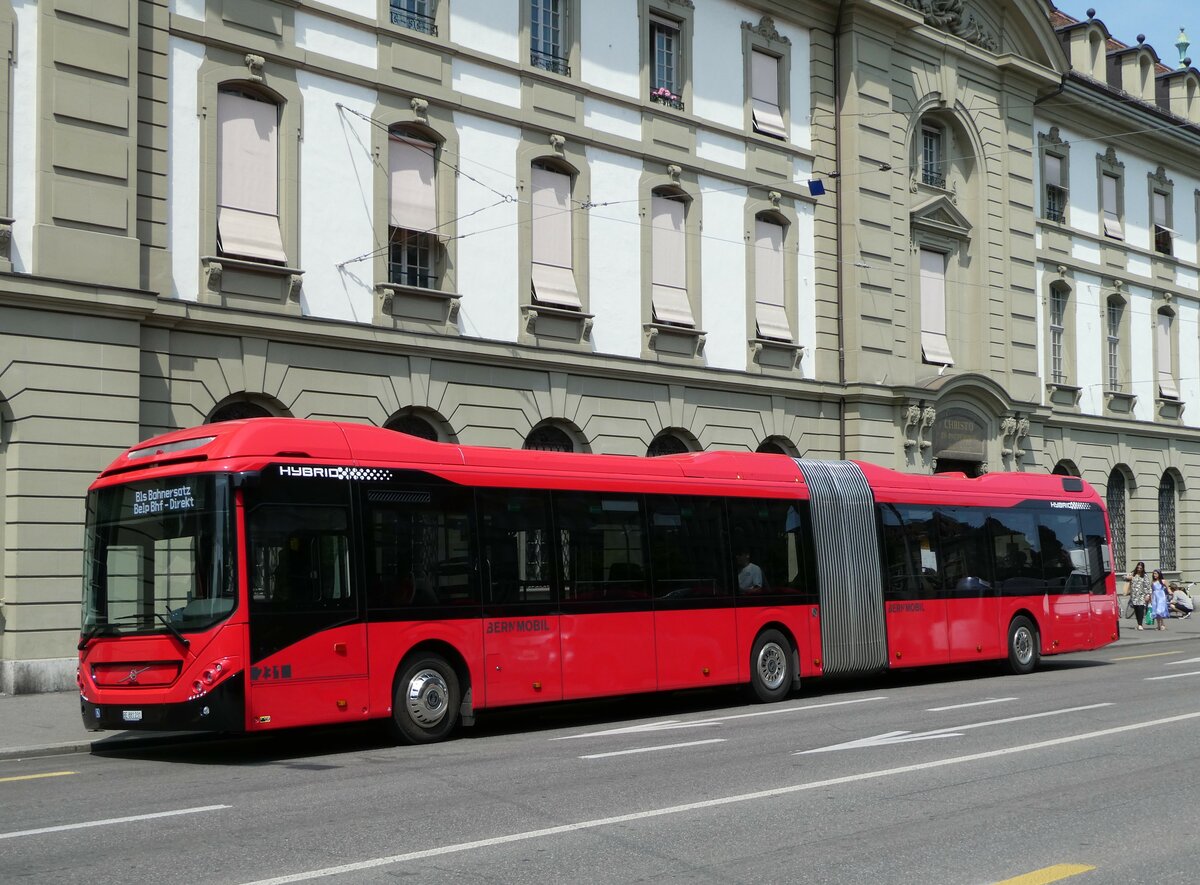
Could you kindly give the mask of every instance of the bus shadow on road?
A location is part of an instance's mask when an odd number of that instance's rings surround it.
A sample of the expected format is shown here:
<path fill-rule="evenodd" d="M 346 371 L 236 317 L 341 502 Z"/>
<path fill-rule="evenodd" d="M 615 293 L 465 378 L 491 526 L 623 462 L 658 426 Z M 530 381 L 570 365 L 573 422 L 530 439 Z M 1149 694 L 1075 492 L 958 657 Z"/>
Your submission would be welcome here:
<path fill-rule="evenodd" d="M 474 726 L 460 729 L 450 742 L 418 746 L 399 745 L 382 720 L 346 725 L 291 729 L 252 735 L 177 734 L 159 737 L 115 737 L 92 744 L 93 755 L 195 765 L 229 766 L 278 766 L 301 771 L 336 770 L 354 763 L 349 757 L 365 753 L 388 752 L 406 754 L 461 752 L 452 748 L 479 741 L 521 735 L 602 727 L 621 728 L 659 720 L 712 715 L 733 715 L 771 709 L 753 701 L 745 687 L 724 687 L 574 701 L 481 712 Z M 1001 663 L 991 662 L 892 670 L 873 674 L 808 680 L 782 703 L 792 705 L 852 701 L 857 694 L 874 694 L 900 689 L 942 685 L 947 687 L 993 680 L 1001 687 L 1011 679 Z M 1074 656 L 1042 659 L 1038 672 L 1061 672 L 1111 666 L 1109 660 Z M 1025 679 L 1037 679 L 1036 672 Z"/>

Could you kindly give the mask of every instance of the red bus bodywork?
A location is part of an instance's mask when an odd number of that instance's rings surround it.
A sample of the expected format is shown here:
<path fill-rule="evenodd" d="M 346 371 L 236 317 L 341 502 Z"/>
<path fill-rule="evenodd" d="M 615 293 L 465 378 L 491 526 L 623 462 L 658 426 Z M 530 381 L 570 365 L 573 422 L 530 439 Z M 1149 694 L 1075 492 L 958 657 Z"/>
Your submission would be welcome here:
<path fill-rule="evenodd" d="M 373 620 L 367 616 L 309 634 L 254 661 L 251 649 L 252 613 L 244 489 L 236 488 L 237 601 L 231 615 L 207 629 L 178 637 L 165 629 L 80 639 L 79 678 L 85 726 L 98 728 L 257 730 L 391 717 L 399 668 L 415 649 L 437 653 L 461 667 L 467 721 L 473 711 L 511 705 L 751 682 L 751 648 L 765 629 L 778 630 L 794 648 L 795 680 L 825 675 L 820 605 L 758 603 L 744 598 L 731 607 L 572 613 L 565 608 L 525 618 L 473 616 L 426 620 Z M 146 480 L 213 474 L 246 478 L 283 464 L 297 473 L 341 470 L 349 477 L 374 475 L 370 471 L 413 471 L 471 489 L 581 490 L 593 492 L 807 501 L 811 494 L 796 460 L 786 456 L 720 452 L 650 458 L 504 450 L 435 443 L 363 425 L 283 419 L 251 419 L 179 431 L 143 443 L 120 456 L 91 487 L 92 492 Z M 1034 622 L 1041 655 L 1098 648 L 1119 638 L 1114 578 L 1108 574 L 1100 591 L 883 603 L 888 668 L 1002 659 L 1008 654 L 1007 626 L 1020 615 Z M 877 503 L 1010 507 L 1015 502 L 1043 500 L 1101 509 L 1101 500 L 1086 483 L 1065 491 L 1062 477 L 1020 474 L 915 476 L 859 463 Z"/>

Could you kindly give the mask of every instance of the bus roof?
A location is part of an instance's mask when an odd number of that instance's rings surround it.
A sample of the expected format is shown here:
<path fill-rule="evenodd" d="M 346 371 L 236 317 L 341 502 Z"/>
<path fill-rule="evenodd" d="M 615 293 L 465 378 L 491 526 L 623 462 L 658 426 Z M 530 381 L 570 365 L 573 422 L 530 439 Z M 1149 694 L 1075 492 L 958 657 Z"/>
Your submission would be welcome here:
<path fill-rule="evenodd" d="M 503 473 L 652 482 L 689 480 L 790 486 L 789 493 L 805 495 L 803 478 L 795 460 L 789 456 L 728 451 L 715 451 L 654 457 L 551 452 L 482 447 L 430 441 L 370 425 L 288 418 L 253 418 L 199 426 L 156 436 L 125 451 L 101 473 L 97 486 L 158 474 L 256 469 L 275 462 L 347 465 L 395 465 L 453 474 Z M 1075 477 L 1025 473 L 995 473 L 972 479 L 960 474 L 922 475 L 903 473 L 866 462 L 858 462 L 878 499 L 952 503 L 990 496 L 1043 498 L 1096 499 L 1095 492 Z"/>

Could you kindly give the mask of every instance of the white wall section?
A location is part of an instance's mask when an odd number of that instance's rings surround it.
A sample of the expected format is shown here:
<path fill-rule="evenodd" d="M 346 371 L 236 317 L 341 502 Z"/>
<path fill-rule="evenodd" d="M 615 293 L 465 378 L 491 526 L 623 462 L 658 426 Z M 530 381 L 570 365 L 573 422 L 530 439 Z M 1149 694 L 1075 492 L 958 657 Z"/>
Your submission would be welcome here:
<path fill-rule="evenodd" d="M 201 127 L 198 111 L 199 72 L 204 56 L 204 46 L 175 37 L 169 39 L 168 64 L 169 91 L 168 96 L 168 125 L 167 180 L 168 246 L 171 257 L 173 296 L 188 301 L 197 301 L 199 296 L 200 218 L 202 204 L 200 147 L 201 141 Z"/>
<path fill-rule="evenodd" d="M 470 62 L 460 58 L 455 58 L 452 64 L 452 83 L 455 91 L 515 108 L 521 107 L 521 86 L 519 77 L 487 66 Z"/>
<path fill-rule="evenodd" d="M 377 101 L 376 92 L 302 70 L 296 74 L 304 105 L 305 135 L 301 143 L 300 220 L 300 245 L 299 266 L 304 269 L 302 307 L 307 315 L 369 323 L 373 316 L 373 260 L 368 259 L 338 266 L 382 246 L 385 230 L 373 224 L 373 181 L 378 173 L 373 162 L 371 124 L 362 118 L 338 109 L 337 103 L 369 116 Z"/>
<path fill-rule="evenodd" d="M 519 320 L 518 273 L 519 237 L 517 203 L 502 201 L 500 194 L 515 197 L 516 154 L 520 141 L 520 131 L 515 127 L 464 114 L 455 114 L 455 124 L 459 134 L 460 166 L 479 183 L 464 176 L 458 177 L 458 256 L 457 279 L 450 284 L 461 296 L 460 325 L 464 334 L 481 338 L 504 341 L 517 341 Z"/>
<path fill-rule="evenodd" d="M 700 324 L 707 335 L 705 358 L 709 367 L 745 371 L 748 360 L 748 340 L 755 330 L 747 328 L 748 303 L 747 288 L 745 212 L 747 193 L 745 189 L 729 190 L 730 183 L 719 179 L 700 177 L 702 220 L 702 233 L 698 240 L 689 237 L 687 248 L 700 250 L 702 306 Z"/>
<path fill-rule="evenodd" d="M 744 105 L 746 91 L 741 23 L 753 15 L 755 25 L 761 16 L 725 0 L 705 0 L 694 17 L 694 32 L 692 46 L 692 105 L 689 109 L 697 116 L 740 130 L 746 127 Z"/>
<path fill-rule="evenodd" d="M 584 83 L 640 100 L 640 51 L 641 39 L 637 0 L 586 0 L 580 4 L 581 64 L 580 76 Z"/>
<path fill-rule="evenodd" d="M 746 161 L 745 142 L 742 140 L 699 128 L 696 134 L 696 154 L 700 159 L 734 167 L 740 170 L 745 169 Z"/>
<path fill-rule="evenodd" d="M 346 12 L 373 20 L 377 17 L 377 5 L 376 0 L 322 0 L 326 6 Z"/>
<path fill-rule="evenodd" d="M 642 295 L 640 258 L 642 251 L 642 220 L 639 213 L 638 190 L 643 167 L 640 159 L 588 146 L 587 155 L 594 202 L 619 201 L 613 205 L 597 207 L 589 212 L 590 257 L 589 278 L 590 310 L 595 316 L 592 338 L 595 349 L 601 353 L 640 358 L 642 346 Z"/>
<path fill-rule="evenodd" d="M 520 4 L 514 0 L 440 0 L 450 3 L 450 40 L 468 49 L 514 62 L 519 62 Z"/>
<path fill-rule="evenodd" d="M 1155 330 L 1152 291 L 1131 285 L 1128 292 L 1129 309 L 1130 361 L 1131 391 L 1137 398 L 1134 415 L 1137 420 L 1154 421 L 1155 403 L 1158 393 L 1154 341 Z"/>
<path fill-rule="evenodd" d="M 637 141 L 642 139 L 642 118 L 640 110 L 587 96 L 584 99 L 584 122 L 587 127 L 602 132 Z"/>
<path fill-rule="evenodd" d="M 805 353 L 801 365 L 801 373 L 805 379 L 816 378 L 815 368 L 817 311 L 815 281 L 816 276 L 815 211 L 813 205 L 799 202 L 796 207 L 797 220 L 796 226 L 798 314 L 797 343 L 805 347 Z"/>
<path fill-rule="evenodd" d="M 321 16 L 317 16 L 298 10 L 295 17 L 295 37 L 297 47 L 306 51 L 317 53 L 349 63 L 363 66 L 373 69 L 377 67 L 377 42 L 375 33 Z"/>
<path fill-rule="evenodd" d="M 1107 314 L 1101 305 L 1104 300 L 1099 277 L 1077 273 L 1074 277 L 1071 296 L 1075 301 L 1075 324 L 1073 329 L 1063 330 L 1068 334 L 1073 334 L 1073 338 L 1069 343 L 1074 347 L 1075 361 L 1067 367 L 1068 382 L 1081 387 L 1080 410 L 1086 414 L 1103 415 L 1107 373 Z M 1042 290 L 1048 295 L 1048 289 Z"/>
<path fill-rule="evenodd" d="M 1178 382 L 1181 401 L 1192 406 L 1184 409 L 1182 421 L 1189 426 L 1200 426 L 1200 409 L 1195 408 L 1196 404 L 1200 404 L 1200 304 L 1194 301 L 1181 299 L 1177 304 L 1179 355 L 1179 375 Z"/>
<path fill-rule="evenodd" d="M 205 0 L 170 0 L 169 7 L 169 13 L 178 15 L 200 21 L 205 21 Z"/>
<path fill-rule="evenodd" d="M 20 273 L 31 273 L 33 269 L 33 231 L 36 209 L 37 131 L 40 127 L 32 125 L 20 125 L 20 121 L 34 121 L 38 119 L 37 95 L 38 73 L 38 8 L 36 0 L 13 0 L 16 22 L 15 56 L 12 69 L 12 90 L 10 127 L 11 203 L 14 220 L 10 249 L 13 271 Z"/>

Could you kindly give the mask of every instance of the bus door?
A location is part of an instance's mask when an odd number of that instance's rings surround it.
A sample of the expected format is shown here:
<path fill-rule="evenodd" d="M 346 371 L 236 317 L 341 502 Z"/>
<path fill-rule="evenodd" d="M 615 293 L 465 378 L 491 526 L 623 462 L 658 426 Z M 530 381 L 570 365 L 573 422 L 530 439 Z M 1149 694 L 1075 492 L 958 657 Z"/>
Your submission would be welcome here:
<path fill-rule="evenodd" d="M 979 508 L 938 508 L 938 534 L 941 570 L 946 599 L 949 656 L 952 663 L 998 658 L 1002 648 L 999 623 L 999 604 L 993 574 L 991 547 L 987 526 L 989 511 Z"/>
<path fill-rule="evenodd" d="M 486 706 L 497 706 L 556 700 L 563 698 L 563 676 L 557 577 L 555 568 L 549 491 L 481 490 L 477 493 L 481 570 L 484 587 L 483 632 Z"/>
<path fill-rule="evenodd" d="M 563 697 L 578 698 L 656 690 L 657 684 L 654 614 L 648 590 L 647 571 L 648 562 L 641 496 L 627 494 L 560 492 L 554 494 L 556 538 L 558 545 L 558 570 L 561 576 Z"/>
<path fill-rule="evenodd" d="M 1058 652 L 1076 650 L 1090 647 L 1092 640 L 1091 609 L 1091 587 L 1087 547 L 1078 513 L 1073 510 L 1052 510 L 1039 513 L 1039 539 L 1041 544 L 1043 569 L 1050 614 L 1047 639 L 1052 650 Z"/>
<path fill-rule="evenodd" d="M 884 593 L 890 667 L 899 667 L 947 663 L 949 659 L 949 642 L 946 617 L 947 603 L 942 592 L 942 577 L 935 531 L 935 511 L 932 507 L 884 503 L 880 504 L 885 558 Z"/>
<path fill-rule="evenodd" d="M 657 683 L 660 690 L 737 682 L 738 660 L 735 599 L 732 588 L 733 569 L 724 541 L 722 500 L 713 498 L 662 495 L 647 498 L 651 567 L 653 582 L 655 645 L 657 649 Z"/>
<path fill-rule="evenodd" d="M 367 717 L 366 631 L 360 598 L 351 572 L 349 488 L 345 479 L 306 478 L 271 479 L 270 470 L 265 471 L 258 485 L 247 490 L 246 519 L 250 618 L 247 728 L 255 729 L 361 720 Z"/>
<path fill-rule="evenodd" d="M 1003 610 L 1011 612 L 1016 606 L 1024 606 L 1036 613 L 1040 611 L 1045 591 L 1045 584 L 1042 571 L 1042 551 L 1035 511 L 1026 509 L 994 509 L 989 512 L 988 528 L 994 569 L 994 584 Z M 1008 622 L 1002 617 L 997 623 L 1001 633 L 1001 641 L 1007 644 Z"/>

